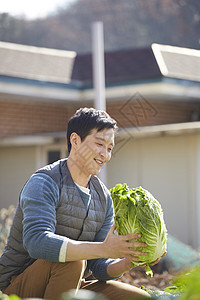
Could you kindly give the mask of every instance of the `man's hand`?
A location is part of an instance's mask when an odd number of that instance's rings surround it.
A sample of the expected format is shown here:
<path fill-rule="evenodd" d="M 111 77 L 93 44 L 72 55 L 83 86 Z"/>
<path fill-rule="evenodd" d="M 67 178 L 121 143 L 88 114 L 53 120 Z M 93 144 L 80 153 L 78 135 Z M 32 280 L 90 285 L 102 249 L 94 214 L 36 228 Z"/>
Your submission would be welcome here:
<path fill-rule="evenodd" d="M 109 264 L 107 270 L 108 274 L 112 277 L 118 277 L 124 273 L 132 269 L 133 267 L 134 269 L 133 264 L 129 259 L 125 258 L 124 259 L 116 260 Z M 161 257 L 157 259 L 153 262 L 152 261 L 151 266 L 157 264 L 160 260 L 160 259 L 166 255 L 166 251 Z M 146 264 L 144 264 L 140 266 L 145 268 Z"/>
<path fill-rule="evenodd" d="M 140 235 L 136 233 L 127 235 L 115 235 L 115 231 L 116 227 L 114 224 L 110 229 L 104 242 L 103 241 L 104 250 L 106 254 L 106 257 L 115 259 L 118 258 L 126 258 L 132 261 L 136 261 L 140 258 L 136 257 L 139 255 L 145 255 L 148 253 L 141 251 L 135 249 L 138 247 L 146 247 L 147 245 L 146 243 L 137 241 L 141 236 Z"/>
<path fill-rule="evenodd" d="M 112 249 L 109 250 L 114 252 L 113 253 L 112 255 L 117 255 L 111 257 L 114 258 L 120 257 L 123 259 L 116 260 L 109 264 L 107 270 L 108 274 L 112 277 L 117 277 L 128 271 L 133 268 L 133 263 L 138 261 L 139 259 L 140 258 L 136 255 L 145 255 L 148 253 L 132 249 L 133 250 L 129 249 L 129 247 L 133 248 L 140 247 L 144 247 L 148 246 L 146 244 L 142 242 L 138 242 L 137 240 L 141 236 L 137 234 L 133 234 L 124 236 L 116 236 L 114 233 L 116 227 L 113 225 L 110 230 L 108 234 L 104 243 L 107 243 L 107 245 L 112 244 Z M 150 264 L 153 265 L 157 264 L 160 260 L 160 259 L 166 255 L 166 252 L 159 258 Z M 118 251 L 122 251 L 121 256 L 117 256 Z M 146 263 L 140 266 L 145 268 Z M 115 238 L 120 238 L 120 240 L 116 239 L 116 241 Z M 117 249 L 114 249 L 116 245 Z M 119 243 L 120 241 L 120 245 L 119 247 Z M 131 241 L 134 240 L 135 238 L 135 241 Z M 121 250 L 118 249 L 120 248 Z"/>
<path fill-rule="evenodd" d="M 161 257 L 156 259 L 155 261 L 150 263 L 150 266 L 154 266 L 155 265 L 160 261 L 160 259 L 166 255 L 167 251 L 165 251 Z M 141 267 L 145 267 L 146 265 L 147 264 L 143 264 L 142 266 L 141 264 Z"/>
<path fill-rule="evenodd" d="M 156 264 L 160 261 L 160 259 L 166 255 L 167 251 L 165 251 L 161 257 L 156 259 L 155 261 L 150 264 L 152 266 Z"/>
<path fill-rule="evenodd" d="M 70 261 L 85 260 L 103 258 L 114 258 L 112 259 L 121 258 L 126 258 L 130 260 L 138 260 L 137 255 L 144 255 L 148 253 L 139 251 L 134 248 L 139 247 L 144 247 L 147 245 L 144 243 L 136 240 L 141 236 L 137 234 L 124 235 L 118 236 L 114 233 L 116 227 L 113 225 L 108 233 L 106 238 L 104 242 L 95 242 L 79 241 L 68 239 L 66 254 L 66 261 Z"/>

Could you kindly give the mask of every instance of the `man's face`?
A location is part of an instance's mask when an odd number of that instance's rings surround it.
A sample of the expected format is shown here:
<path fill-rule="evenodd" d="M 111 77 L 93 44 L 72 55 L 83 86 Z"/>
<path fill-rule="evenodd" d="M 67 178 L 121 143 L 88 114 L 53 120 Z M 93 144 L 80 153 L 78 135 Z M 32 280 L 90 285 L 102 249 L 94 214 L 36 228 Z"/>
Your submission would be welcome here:
<path fill-rule="evenodd" d="M 76 150 L 76 165 L 80 167 L 80 171 L 84 173 L 84 175 L 88 176 L 94 174 L 92 175 L 97 175 L 103 166 L 109 161 L 111 157 L 111 153 L 114 146 L 114 130 L 112 129 L 105 129 L 101 131 L 97 132 L 97 129 L 93 129 L 90 135 L 87 136 L 84 140 L 85 141 L 80 141 Z"/>

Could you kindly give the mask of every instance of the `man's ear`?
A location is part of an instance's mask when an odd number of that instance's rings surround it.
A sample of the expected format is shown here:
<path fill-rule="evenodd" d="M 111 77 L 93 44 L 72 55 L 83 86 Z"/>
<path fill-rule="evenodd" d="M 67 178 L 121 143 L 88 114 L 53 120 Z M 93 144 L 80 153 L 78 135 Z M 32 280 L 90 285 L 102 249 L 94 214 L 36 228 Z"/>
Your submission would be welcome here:
<path fill-rule="evenodd" d="M 72 149 L 76 150 L 81 142 L 81 138 L 80 137 L 77 133 L 73 132 L 70 137 L 70 140 Z"/>

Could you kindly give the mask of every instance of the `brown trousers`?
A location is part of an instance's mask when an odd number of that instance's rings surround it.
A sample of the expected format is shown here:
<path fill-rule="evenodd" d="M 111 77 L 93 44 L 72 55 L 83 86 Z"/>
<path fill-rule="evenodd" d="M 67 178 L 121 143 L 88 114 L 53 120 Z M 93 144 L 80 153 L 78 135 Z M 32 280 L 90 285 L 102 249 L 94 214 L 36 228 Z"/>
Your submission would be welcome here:
<path fill-rule="evenodd" d="M 142 290 L 133 286 L 127 284 L 112 280 L 105 282 L 101 282 L 96 280 L 90 281 L 84 281 L 83 276 L 86 264 L 85 261 L 78 261 L 62 263 L 56 263 L 45 260 L 38 259 L 21 274 L 13 277 L 9 286 L 5 288 L 2 292 L 8 295 L 15 294 L 22 298 L 42 298 L 52 300 L 59 300 L 62 294 L 72 289 L 84 288 L 95 292 L 104 294 L 109 300 L 118 300 L 143 296 L 148 297 L 148 294 Z"/>

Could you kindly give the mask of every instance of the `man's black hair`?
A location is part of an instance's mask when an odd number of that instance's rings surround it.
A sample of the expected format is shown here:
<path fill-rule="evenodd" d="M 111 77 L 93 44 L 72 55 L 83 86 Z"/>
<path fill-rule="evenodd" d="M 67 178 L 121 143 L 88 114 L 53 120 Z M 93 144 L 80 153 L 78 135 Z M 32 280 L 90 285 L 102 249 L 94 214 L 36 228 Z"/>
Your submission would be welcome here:
<path fill-rule="evenodd" d="M 109 129 L 110 128 L 117 129 L 116 121 L 110 117 L 108 113 L 102 110 L 98 110 L 93 108 L 88 108 L 84 107 L 86 108 L 81 108 L 78 110 L 76 112 L 70 119 L 68 123 L 67 132 L 66 137 L 67 135 L 67 139 L 68 153 L 70 153 L 71 147 L 70 137 L 73 132 L 77 133 L 80 137 L 82 142 L 89 134 L 90 134 L 93 129 L 97 129 L 98 132 L 105 129 L 105 128 Z"/>

